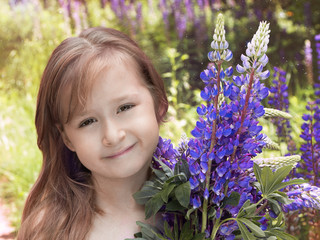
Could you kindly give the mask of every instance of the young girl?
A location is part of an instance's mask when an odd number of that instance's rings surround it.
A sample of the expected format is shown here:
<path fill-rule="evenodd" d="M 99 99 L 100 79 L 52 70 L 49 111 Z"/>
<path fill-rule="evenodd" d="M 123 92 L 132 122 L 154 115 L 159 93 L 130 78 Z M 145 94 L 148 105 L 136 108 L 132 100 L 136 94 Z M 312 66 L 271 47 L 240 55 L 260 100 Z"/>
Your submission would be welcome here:
<path fill-rule="evenodd" d="M 136 203 L 132 196 L 149 177 L 151 159 L 159 139 L 159 125 L 163 119 L 168 107 L 163 81 L 147 57 L 136 44 L 124 34 L 113 29 L 98 27 L 85 30 L 79 36 L 66 39 L 54 50 L 44 71 L 39 90 L 35 120 L 38 137 L 38 145 L 43 154 L 43 164 L 40 174 L 27 199 L 17 240 L 35 239 L 72 240 L 91 239 L 122 240 L 126 238 L 132 238 L 134 233 L 139 231 L 135 221 L 144 221 L 144 208 Z"/>

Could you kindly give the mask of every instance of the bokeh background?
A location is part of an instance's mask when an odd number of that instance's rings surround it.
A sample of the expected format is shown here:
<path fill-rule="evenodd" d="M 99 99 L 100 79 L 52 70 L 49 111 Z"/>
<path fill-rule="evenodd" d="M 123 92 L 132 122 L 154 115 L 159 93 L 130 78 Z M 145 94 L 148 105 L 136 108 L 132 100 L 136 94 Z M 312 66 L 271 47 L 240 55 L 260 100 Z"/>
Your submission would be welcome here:
<path fill-rule="evenodd" d="M 225 17 L 226 38 L 234 55 L 231 63 L 234 67 L 239 63 L 240 55 L 245 52 L 246 46 L 257 29 L 260 21 L 270 22 L 271 35 L 268 52 L 269 62 L 268 67 L 272 74 L 274 65 L 285 70 L 289 91 L 292 132 L 298 148 L 301 144 L 300 135 L 301 118 L 307 102 L 313 94 L 313 83 L 319 80 L 315 35 L 320 34 L 320 0 L 180 0 L 29 0 L 0 0 L 0 199 L 10 210 L 10 220 L 14 227 L 18 229 L 24 202 L 30 188 L 37 177 L 41 164 L 41 154 L 37 148 L 34 118 L 36 96 L 42 72 L 53 49 L 66 37 L 75 36 L 85 28 L 95 26 L 103 26 L 115 28 L 124 32 L 131 36 L 149 56 L 164 79 L 170 103 L 166 124 L 161 127 L 161 135 L 166 138 L 171 138 L 173 143 L 177 143 L 184 131 L 188 137 L 196 118 L 195 106 L 200 103 L 199 92 L 203 85 L 199 77 L 200 72 L 208 65 L 207 53 L 210 49 L 216 16 L 221 11 Z M 267 132 L 275 132 L 271 123 L 262 122 Z M 265 81 L 268 86 L 272 83 L 272 77 Z"/>

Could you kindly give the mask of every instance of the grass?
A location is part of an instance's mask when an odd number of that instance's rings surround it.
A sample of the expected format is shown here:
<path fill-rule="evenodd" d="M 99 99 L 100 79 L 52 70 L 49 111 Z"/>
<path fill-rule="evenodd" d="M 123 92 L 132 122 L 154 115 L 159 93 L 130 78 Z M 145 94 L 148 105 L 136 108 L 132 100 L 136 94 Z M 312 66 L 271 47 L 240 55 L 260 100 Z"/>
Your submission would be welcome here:
<path fill-rule="evenodd" d="M 19 227 L 21 215 L 25 199 L 30 189 L 38 174 L 40 167 L 40 153 L 36 146 L 36 134 L 33 120 L 35 101 L 30 95 L 24 96 L 20 96 L 14 92 L 9 94 L 0 94 L 0 180 L 0 195 L 1 197 L 9 208 L 11 213 L 9 221 L 10 220 L 15 228 Z"/>

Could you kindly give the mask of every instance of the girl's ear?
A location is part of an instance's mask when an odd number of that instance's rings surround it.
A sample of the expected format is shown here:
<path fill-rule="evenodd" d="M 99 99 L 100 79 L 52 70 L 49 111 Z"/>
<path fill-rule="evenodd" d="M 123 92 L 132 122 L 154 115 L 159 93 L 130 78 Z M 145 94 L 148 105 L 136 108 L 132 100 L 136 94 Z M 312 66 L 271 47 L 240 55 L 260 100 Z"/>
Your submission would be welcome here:
<path fill-rule="evenodd" d="M 164 122 L 164 119 L 168 109 L 169 108 L 165 106 L 165 104 L 160 103 L 160 104 L 157 111 L 158 111 L 158 116 L 161 118 L 158 120 L 160 125 L 162 123 Z"/>
<path fill-rule="evenodd" d="M 62 128 L 62 127 L 57 125 L 57 127 L 59 131 L 63 141 L 65 145 L 66 145 L 69 150 L 75 152 L 75 149 L 72 143 L 69 139 L 66 133 Z"/>

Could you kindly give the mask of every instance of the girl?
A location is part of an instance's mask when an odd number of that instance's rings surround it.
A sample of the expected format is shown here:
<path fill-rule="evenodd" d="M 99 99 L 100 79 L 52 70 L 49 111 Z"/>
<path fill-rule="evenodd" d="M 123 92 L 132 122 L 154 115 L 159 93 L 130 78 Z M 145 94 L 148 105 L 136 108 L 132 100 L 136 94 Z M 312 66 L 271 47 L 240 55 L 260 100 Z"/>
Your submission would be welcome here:
<path fill-rule="evenodd" d="M 73 240 L 90 239 L 100 239 L 121 240 L 132 237 L 134 233 L 139 231 L 135 221 L 144 221 L 144 208 L 136 204 L 132 196 L 149 177 L 151 159 L 159 139 L 159 125 L 163 120 L 168 104 L 162 79 L 156 71 L 151 62 L 136 44 L 124 34 L 113 29 L 98 27 L 85 30 L 79 36 L 64 40 L 53 52 L 43 74 L 38 95 L 35 123 L 38 136 L 38 145 L 43 154 L 43 164 L 40 174 L 27 199 L 23 214 L 21 226 L 17 240 L 34 239 L 69 239 Z"/>

